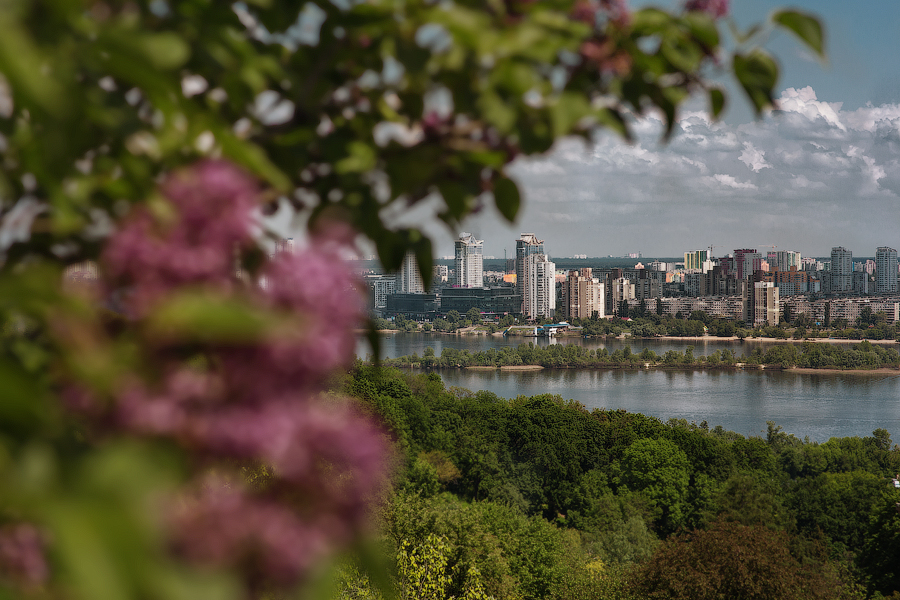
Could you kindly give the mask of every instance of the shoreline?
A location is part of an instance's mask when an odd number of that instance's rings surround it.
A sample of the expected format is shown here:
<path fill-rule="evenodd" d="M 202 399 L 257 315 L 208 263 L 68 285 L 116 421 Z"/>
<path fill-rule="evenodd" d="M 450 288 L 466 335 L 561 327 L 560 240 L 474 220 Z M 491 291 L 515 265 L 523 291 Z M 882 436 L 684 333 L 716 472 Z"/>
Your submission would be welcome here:
<path fill-rule="evenodd" d="M 806 338 L 802 339 L 762 337 L 749 337 L 742 339 L 735 336 L 722 337 L 716 336 L 670 336 L 648 337 L 635 337 L 622 335 L 615 338 L 620 341 L 635 340 L 661 340 L 711 342 L 735 342 L 739 343 L 750 342 L 775 343 L 786 343 L 801 344 L 806 342 L 819 343 L 857 344 L 867 340 L 870 344 L 888 345 L 896 345 L 900 342 L 893 340 L 887 340 L 832 338 Z"/>
<path fill-rule="evenodd" d="M 736 336 L 721 337 L 717 336 L 670 336 L 636 337 L 624 334 L 612 338 L 624 342 L 631 340 L 640 341 L 680 341 L 714 343 L 736 343 L 740 344 L 746 342 L 802 344 L 806 342 L 815 343 L 838 344 L 856 344 L 867 341 L 873 344 L 888 346 L 900 344 L 900 341 L 887 339 L 878 340 L 872 339 L 820 338 L 806 338 L 802 339 L 762 337 L 749 337 L 741 339 Z M 376 330 L 380 334 L 416 333 L 421 334 L 454 336 L 477 335 L 484 335 L 503 336 L 503 331 L 498 331 L 493 333 L 483 330 L 461 330 L 454 332 L 430 331 L 423 331 L 407 332 L 394 329 Z M 609 336 L 599 336 L 587 338 L 580 336 L 562 334 L 554 337 L 561 340 L 569 338 L 574 339 L 592 339 L 601 341 Z M 522 337 L 523 341 L 536 339 L 532 336 L 512 335 L 508 337 Z M 360 334 L 365 334 L 366 330 L 356 330 Z"/>
<path fill-rule="evenodd" d="M 723 365 L 711 366 L 703 364 L 685 365 L 669 365 L 661 364 L 653 365 L 646 363 L 636 363 L 624 365 L 604 365 L 580 367 L 545 367 L 541 365 L 511 365 L 499 366 L 475 365 L 463 367 L 458 366 L 440 367 L 431 367 L 430 370 L 463 370 L 488 372 L 493 371 L 506 371 L 573 370 L 598 370 L 643 371 L 657 370 L 670 371 L 775 371 L 802 375 L 827 373 L 870 376 L 874 375 L 900 377 L 900 368 L 888 367 L 880 367 L 872 369 L 846 369 L 795 367 L 784 368 L 777 364 L 759 365 L 744 363 L 736 363 L 732 365 Z M 396 368 L 407 369 L 425 369 L 427 368 L 410 364 L 392 365 Z"/>

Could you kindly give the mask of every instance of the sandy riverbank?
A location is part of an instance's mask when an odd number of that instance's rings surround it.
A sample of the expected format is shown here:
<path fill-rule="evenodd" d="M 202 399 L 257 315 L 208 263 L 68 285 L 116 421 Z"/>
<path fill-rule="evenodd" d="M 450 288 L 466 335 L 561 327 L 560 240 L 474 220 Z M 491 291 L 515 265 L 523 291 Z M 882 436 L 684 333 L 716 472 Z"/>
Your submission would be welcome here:
<path fill-rule="evenodd" d="M 540 365 L 509 365 L 498 367 L 504 371 L 531 371 L 542 370 L 545 368 Z M 497 367 L 491 366 L 468 366 L 464 369 L 476 371 L 493 371 L 497 369 Z"/>
<path fill-rule="evenodd" d="M 900 376 L 900 370 L 892 368 L 862 369 L 849 369 L 845 370 L 839 369 L 826 369 L 804 368 L 791 368 L 784 371 L 799 374 L 833 373 L 857 375 L 882 376 L 891 376 L 896 377 Z"/>
<path fill-rule="evenodd" d="M 647 338 L 635 338 L 631 336 L 620 335 L 617 339 L 624 341 L 631 340 L 653 340 L 664 341 L 668 340 L 679 341 L 713 342 L 741 342 L 740 338 L 733 336 L 728 337 L 708 336 L 666 336 Z M 865 340 L 852 339 L 834 338 L 785 339 L 768 337 L 749 337 L 744 340 L 750 342 L 783 343 L 791 343 L 800 344 L 805 342 L 820 343 L 832 343 L 857 344 Z M 899 343 L 895 340 L 866 340 L 873 344 L 888 345 L 896 345 Z"/>

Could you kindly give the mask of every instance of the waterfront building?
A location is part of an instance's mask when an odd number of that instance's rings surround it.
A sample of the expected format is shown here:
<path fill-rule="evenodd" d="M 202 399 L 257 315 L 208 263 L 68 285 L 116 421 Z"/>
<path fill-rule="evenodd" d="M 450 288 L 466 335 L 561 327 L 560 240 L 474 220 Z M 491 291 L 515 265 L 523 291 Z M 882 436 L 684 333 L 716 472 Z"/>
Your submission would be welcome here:
<path fill-rule="evenodd" d="M 743 318 L 743 298 L 739 296 L 711 296 L 702 298 L 694 297 L 665 297 L 659 299 L 663 314 L 674 317 L 679 313 L 683 315 L 689 315 L 696 311 L 702 311 L 713 317 L 739 320 Z M 639 308 L 641 300 L 633 299 L 628 300 L 629 310 Z M 645 301 L 646 308 L 653 313 L 656 309 L 656 300 L 652 302 Z"/>
<path fill-rule="evenodd" d="M 751 276 L 756 271 L 761 270 L 762 256 L 756 249 L 734 249 L 734 269 L 738 280 L 745 280 Z"/>
<path fill-rule="evenodd" d="M 782 301 L 782 305 L 787 305 L 795 317 L 801 314 L 807 314 L 813 322 L 824 326 L 826 312 L 828 312 L 832 321 L 836 319 L 846 319 L 849 324 L 855 323 L 863 310 L 868 307 L 873 314 L 884 313 L 886 322 L 892 324 L 900 320 L 900 302 L 897 298 L 881 299 L 853 297 L 811 301 L 805 296 L 798 296 Z"/>
<path fill-rule="evenodd" d="M 798 271 L 802 269 L 802 260 L 801 253 L 794 251 L 776 251 L 767 253 L 767 261 L 770 267 L 770 271 L 776 270 L 781 271 L 790 271 L 792 267 L 796 267 Z"/>
<path fill-rule="evenodd" d="M 556 307 L 555 263 L 551 262 L 545 254 L 530 254 L 525 257 L 523 268 L 523 300 L 522 313 L 529 318 L 553 318 Z"/>
<path fill-rule="evenodd" d="M 856 295 L 870 295 L 874 293 L 875 287 L 875 282 L 873 277 L 863 270 L 852 272 L 852 293 Z"/>
<path fill-rule="evenodd" d="M 387 296 L 387 306 L 385 310 L 385 314 L 390 315 L 402 315 L 407 318 L 415 320 L 432 320 L 437 317 L 438 301 L 436 294 L 414 293 L 396 293 L 391 295 Z"/>
<path fill-rule="evenodd" d="M 697 250 L 684 253 L 684 267 L 686 271 L 695 270 L 701 270 L 704 268 L 704 264 L 710 259 L 708 250 Z"/>
<path fill-rule="evenodd" d="M 843 247 L 833 247 L 831 251 L 830 286 L 830 293 L 837 294 L 847 294 L 852 292 L 852 252 Z"/>
<path fill-rule="evenodd" d="M 811 279 L 808 272 L 798 270 L 796 266 L 792 266 L 789 270 L 783 271 L 779 270 L 771 271 L 760 278 L 761 281 L 771 281 L 779 290 L 779 297 L 782 298 L 789 296 L 808 293 L 813 290 L 810 289 L 810 283 Z"/>
<path fill-rule="evenodd" d="M 455 265 L 454 285 L 463 288 L 478 288 L 483 287 L 483 240 L 478 240 L 470 233 L 462 232 L 455 243 Z"/>
<path fill-rule="evenodd" d="M 449 267 L 446 265 L 433 265 L 433 280 L 437 283 L 447 283 L 449 279 Z"/>
<path fill-rule="evenodd" d="M 543 240 L 539 240 L 534 233 L 521 233 L 519 238 L 516 242 L 515 272 L 516 276 L 516 291 L 523 299 L 523 308 L 522 312 L 525 313 L 524 307 L 525 291 L 525 271 L 526 259 L 532 255 L 545 255 Z"/>
<path fill-rule="evenodd" d="M 629 279 L 621 275 L 610 281 L 611 290 L 609 294 L 611 302 L 611 312 L 618 314 L 620 304 L 622 301 L 637 300 L 635 292 L 635 284 Z"/>
<path fill-rule="evenodd" d="M 396 293 L 401 294 L 425 294 L 425 285 L 420 272 L 417 261 L 413 253 L 407 253 L 401 265 L 396 289 Z"/>
<path fill-rule="evenodd" d="M 453 309 L 463 315 L 473 307 L 484 313 L 507 314 L 520 312 L 522 305 L 522 298 L 516 293 L 514 285 L 474 288 L 446 288 L 442 291 L 440 301 L 440 313 L 446 314 Z"/>
<path fill-rule="evenodd" d="M 898 292 L 898 254 L 897 250 L 889 247 L 878 247 L 876 251 L 875 264 L 875 293 L 880 294 L 893 294 Z"/>
<path fill-rule="evenodd" d="M 570 319 L 579 318 L 590 318 L 596 313 L 599 318 L 605 318 L 605 293 L 604 284 L 600 282 L 599 278 L 593 278 L 591 268 L 570 271 L 563 285 L 563 308 L 566 318 Z"/>
<path fill-rule="evenodd" d="M 771 281 L 746 281 L 743 286 L 744 312 L 744 319 L 747 324 L 752 326 L 759 325 L 778 325 L 780 317 L 780 306 L 778 289 Z"/>
<path fill-rule="evenodd" d="M 376 311 L 381 311 L 387 309 L 387 297 L 395 293 L 396 276 L 392 275 L 371 274 L 363 276 L 363 280 L 368 286 L 370 301 L 369 307 Z"/>

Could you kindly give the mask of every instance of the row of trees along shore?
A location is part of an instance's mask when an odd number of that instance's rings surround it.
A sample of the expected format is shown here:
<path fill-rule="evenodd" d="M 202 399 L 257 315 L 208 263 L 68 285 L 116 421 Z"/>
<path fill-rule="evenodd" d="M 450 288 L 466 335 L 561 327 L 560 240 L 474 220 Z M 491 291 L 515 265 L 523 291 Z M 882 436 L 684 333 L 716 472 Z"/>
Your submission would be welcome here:
<path fill-rule="evenodd" d="M 806 313 L 794 317 L 786 310 L 788 319 L 783 320 L 776 326 L 767 325 L 748 328 L 742 321 L 714 317 L 703 311 L 695 311 L 689 315 L 670 316 L 645 313 L 641 316 L 605 319 L 595 318 L 570 320 L 571 325 L 581 328 L 578 333 L 585 337 L 616 336 L 624 334 L 642 338 L 665 337 L 695 337 L 704 336 L 748 338 L 769 337 L 780 339 L 812 339 L 819 338 L 897 340 L 900 336 L 900 323 L 889 323 L 884 312 L 874 313 L 867 307 L 853 324 L 842 318 L 830 319 L 824 325 L 817 325 Z M 454 310 L 430 323 L 419 323 L 399 315 L 393 321 L 382 318 L 373 319 L 374 328 L 382 330 L 453 332 L 473 326 L 491 333 L 514 326 L 517 321 L 512 315 L 505 315 L 496 323 L 482 324 L 482 315 L 476 307 L 462 314 Z M 562 314 L 553 319 L 536 320 L 537 325 L 559 322 L 566 319 Z M 527 329 L 511 329 L 510 334 L 524 334 Z"/>
<path fill-rule="evenodd" d="M 682 352 L 670 350 L 661 355 L 648 348 L 636 354 L 627 345 L 612 352 L 605 348 L 590 349 L 574 344 L 558 344 L 541 347 L 531 342 L 512 347 L 474 352 L 445 347 L 438 357 L 431 347 L 426 348 L 421 358 L 416 354 L 384 360 L 385 365 L 399 367 L 437 368 L 494 367 L 534 365 L 550 368 L 638 368 L 648 366 L 666 368 L 729 368 L 738 364 L 827 369 L 853 369 L 900 368 L 900 354 L 895 348 L 884 348 L 865 340 L 848 348 L 833 344 L 806 342 L 799 344 L 778 344 L 765 349 L 757 347 L 748 355 L 737 356 L 732 349 L 717 350 L 710 354 L 695 356 L 693 346 L 689 346 Z"/>
<path fill-rule="evenodd" d="M 890 480 L 900 469 L 900 449 L 881 428 L 868 437 L 832 438 L 823 444 L 799 439 L 772 423 L 758 436 L 747 437 L 708 424 L 659 419 L 625 411 L 588 410 L 580 404 L 551 395 L 502 399 L 490 392 L 445 387 L 436 373 L 411 374 L 360 363 L 338 385 L 381 422 L 395 443 L 397 472 L 393 487 L 378 513 L 382 527 L 381 547 L 391 558 L 391 577 L 377 585 L 351 560 L 344 564 L 339 588 L 343 598 L 380 598 L 392 592 L 403 598 L 534 598 L 635 600 L 650 598 L 704 599 L 900 598 L 900 492 Z"/>

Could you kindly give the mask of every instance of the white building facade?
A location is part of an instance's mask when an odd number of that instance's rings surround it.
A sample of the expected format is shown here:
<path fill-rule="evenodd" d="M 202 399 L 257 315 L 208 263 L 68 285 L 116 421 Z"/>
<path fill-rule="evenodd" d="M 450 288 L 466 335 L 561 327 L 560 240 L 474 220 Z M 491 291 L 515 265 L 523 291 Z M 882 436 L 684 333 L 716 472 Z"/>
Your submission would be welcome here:
<path fill-rule="evenodd" d="M 414 253 L 407 253 L 400 268 L 396 289 L 397 293 L 406 294 L 425 294 L 425 287 Z"/>
<path fill-rule="evenodd" d="M 875 266 L 875 294 L 893 294 L 898 292 L 898 253 L 896 249 L 885 247 L 880 247 L 876 249 Z"/>
<path fill-rule="evenodd" d="M 532 254 L 525 257 L 523 273 L 523 314 L 529 318 L 553 318 L 556 307 L 555 263 L 551 262 L 545 254 Z"/>
<path fill-rule="evenodd" d="M 483 240 L 478 240 L 470 233 L 462 232 L 455 243 L 455 261 L 454 286 L 468 288 L 483 288 Z"/>

